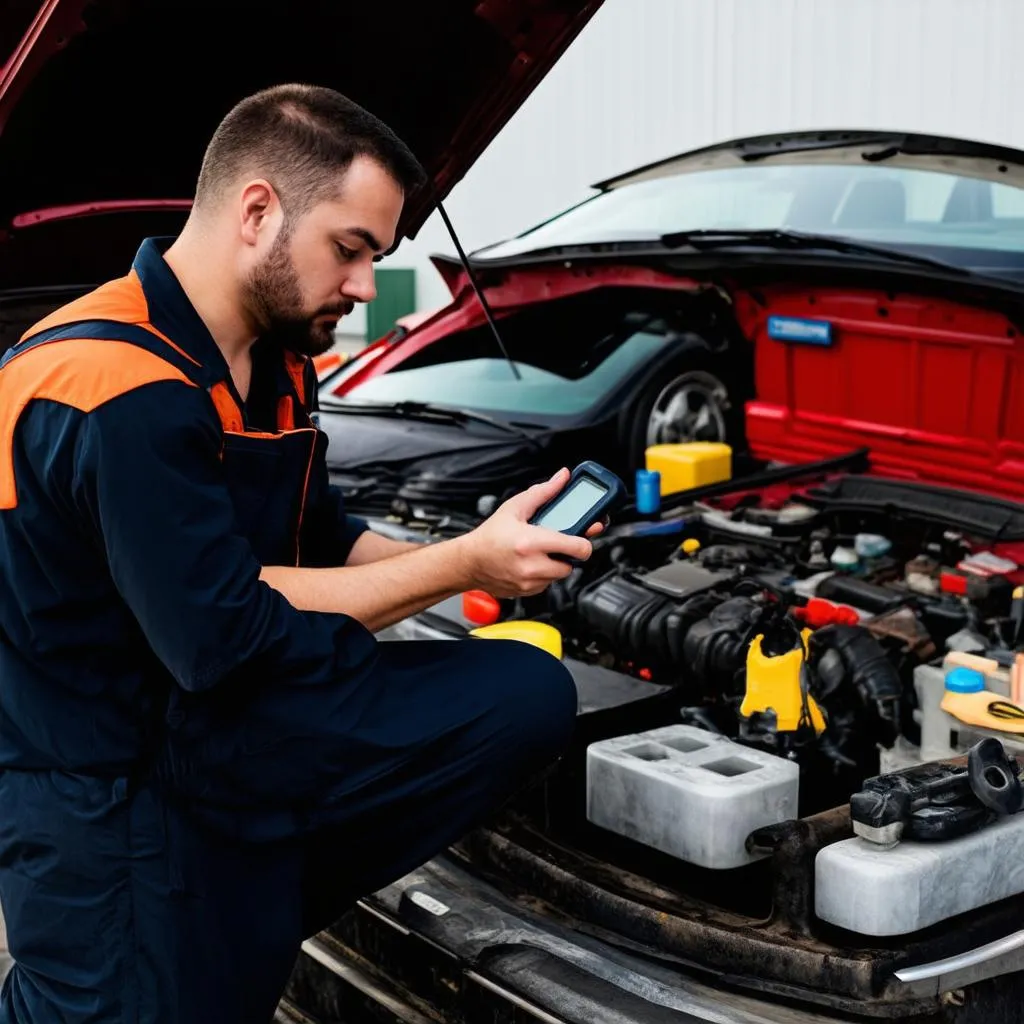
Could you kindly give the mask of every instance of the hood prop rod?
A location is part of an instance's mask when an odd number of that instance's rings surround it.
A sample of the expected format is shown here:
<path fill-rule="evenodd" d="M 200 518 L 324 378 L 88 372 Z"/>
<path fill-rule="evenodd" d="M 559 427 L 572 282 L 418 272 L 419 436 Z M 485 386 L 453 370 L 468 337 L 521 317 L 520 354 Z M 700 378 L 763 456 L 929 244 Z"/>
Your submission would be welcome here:
<path fill-rule="evenodd" d="M 471 285 L 479 301 L 498 346 L 517 381 L 522 379 L 520 372 L 508 352 L 497 326 L 490 307 L 478 283 L 465 252 L 443 205 L 438 199 L 436 206 L 448 232 L 457 250 L 460 261 L 466 272 Z"/>

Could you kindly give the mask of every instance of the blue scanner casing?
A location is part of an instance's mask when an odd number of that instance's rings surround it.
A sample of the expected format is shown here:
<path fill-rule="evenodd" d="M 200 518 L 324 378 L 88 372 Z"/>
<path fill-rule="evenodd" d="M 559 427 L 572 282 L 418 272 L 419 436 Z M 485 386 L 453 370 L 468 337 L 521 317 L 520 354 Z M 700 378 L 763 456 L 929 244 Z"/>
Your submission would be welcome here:
<path fill-rule="evenodd" d="M 575 536 L 583 536 L 592 525 L 604 519 L 623 502 L 626 496 L 626 488 L 618 476 L 599 464 L 588 460 L 578 465 L 573 471 L 567 484 L 559 494 L 544 505 L 530 518 L 530 523 Z"/>

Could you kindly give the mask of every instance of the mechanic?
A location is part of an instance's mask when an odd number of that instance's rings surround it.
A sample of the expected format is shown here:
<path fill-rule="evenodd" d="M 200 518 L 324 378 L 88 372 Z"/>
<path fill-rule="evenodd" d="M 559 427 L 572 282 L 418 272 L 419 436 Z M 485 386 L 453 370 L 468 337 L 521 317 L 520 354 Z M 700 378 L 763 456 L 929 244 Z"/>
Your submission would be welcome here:
<path fill-rule="evenodd" d="M 146 239 L 129 273 L 68 304 L 32 328 L 0 364 L 0 892 L 14 961 L 0 997 L 0 1021 L 26 1023 L 264 1024 L 271 1020 L 303 939 L 329 925 L 357 900 L 428 861 L 558 757 L 571 733 L 577 704 L 572 678 L 556 658 L 518 641 L 377 642 L 373 633 L 452 594 L 478 587 L 500 596 L 536 593 L 571 570 L 551 553 L 586 559 L 591 542 L 528 525 L 528 517 L 566 484 L 568 471 L 513 497 L 471 534 L 430 545 L 398 544 L 346 514 L 326 475 L 325 436 L 315 428 L 315 375 L 310 357 L 328 349 L 339 317 L 374 297 L 373 261 L 393 245 L 404 200 L 424 179 L 415 157 L 385 125 L 346 98 L 323 88 L 287 84 L 248 97 L 227 114 L 207 147 L 189 219 L 177 239 Z"/>

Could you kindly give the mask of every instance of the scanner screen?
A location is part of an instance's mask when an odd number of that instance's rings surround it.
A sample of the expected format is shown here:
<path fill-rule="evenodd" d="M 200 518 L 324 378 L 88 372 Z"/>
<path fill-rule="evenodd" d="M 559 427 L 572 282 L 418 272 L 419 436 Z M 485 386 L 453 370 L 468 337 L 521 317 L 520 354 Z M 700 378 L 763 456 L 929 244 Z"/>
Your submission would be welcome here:
<path fill-rule="evenodd" d="M 554 505 L 537 520 L 536 525 L 558 531 L 566 530 L 587 514 L 607 492 L 605 488 L 584 477 L 582 477 L 557 499 Z"/>

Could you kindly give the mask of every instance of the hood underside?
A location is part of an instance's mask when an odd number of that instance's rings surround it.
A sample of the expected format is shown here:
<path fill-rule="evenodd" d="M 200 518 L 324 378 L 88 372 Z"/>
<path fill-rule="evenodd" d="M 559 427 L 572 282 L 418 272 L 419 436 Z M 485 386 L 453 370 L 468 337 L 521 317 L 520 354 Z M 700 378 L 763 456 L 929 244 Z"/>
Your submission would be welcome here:
<path fill-rule="evenodd" d="M 294 81 L 328 85 L 346 94 L 389 124 L 410 146 L 430 175 L 436 197 L 444 198 L 598 8 L 603 0 L 394 0 L 306 0 L 208 3 L 196 0 L 15 0 L 5 5 L 0 40 L 0 180 L 0 227 L 33 225 L 36 211 L 94 203 L 191 199 L 205 145 L 220 118 L 242 97 L 272 84 Z M 408 201 L 400 232 L 413 235 L 431 210 L 434 197 L 426 190 Z"/>

